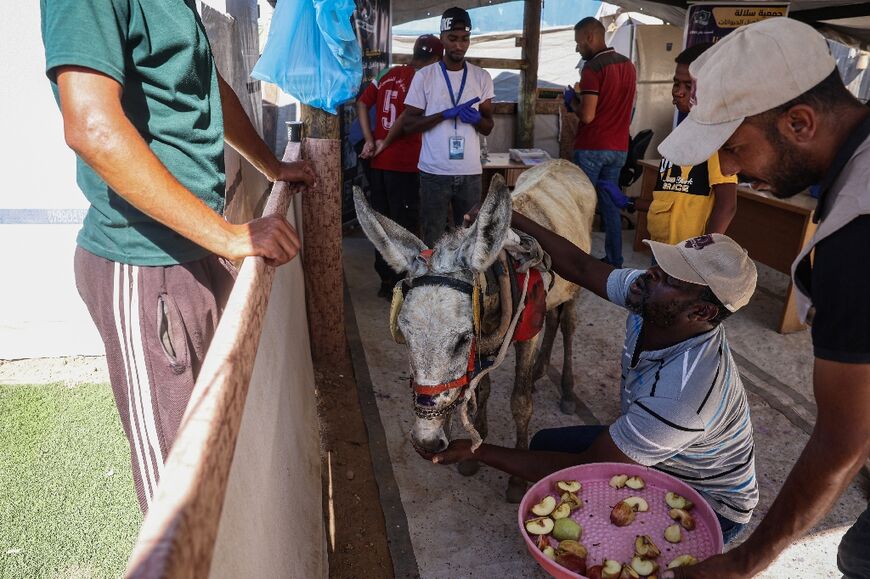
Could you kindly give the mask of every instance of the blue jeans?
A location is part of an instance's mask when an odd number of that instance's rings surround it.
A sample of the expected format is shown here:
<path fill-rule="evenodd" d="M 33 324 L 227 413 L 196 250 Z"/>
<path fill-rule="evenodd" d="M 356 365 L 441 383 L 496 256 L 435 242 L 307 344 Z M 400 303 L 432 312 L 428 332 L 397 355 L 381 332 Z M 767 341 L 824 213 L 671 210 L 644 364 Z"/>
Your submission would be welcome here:
<path fill-rule="evenodd" d="M 838 567 L 846 579 L 856 579 L 870 577 L 870 504 L 867 509 L 861 514 L 855 523 L 845 534 L 839 546 L 837 561 Z"/>
<path fill-rule="evenodd" d="M 455 228 L 461 225 L 465 214 L 481 200 L 481 188 L 482 184 L 481 175 L 436 175 L 420 171 L 420 221 L 423 241 L 430 249 L 438 239 L 444 234 L 447 223 L 448 213 L 448 205 L 452 206 L 452 224 Z"/>
<path fill-rule="evenodd" d="M 610 427 L 607 425 L 582 425 L 576 426 L 546 429 L 539 431 L 533 436 L 529 446 L 530 450 L 572 453 L 581 453 L 588 449 L 597 437 Z M 746 524 L 732 521 L 716 513 L 721 529 L 724 543 L 727 544 L 740 534 Z M 865 511 L 865 516 L 867 525 L 864 531 L 864 542 L 870 537 L 870 516 Z M 859 546 L 867 543 L 860 543 L 856 535 L 855 540 L 855 555 L 860 552 Z M 868 575 L 854 575 L 858 577 Z M 843 549 L 841 544 L 841 554 Z M 853 528 L 857 527 L 858 523 Z"/>
<path fill-rule="evenodd" d="M 597 150 L 574 150 L 574 161 L 584 172 L 594 185 L 602 180 L 618 183 L 620 172 L 627 159 L 627 152 L 623 151 Z M 598 201 L 598 212 L 600 213 L 605 234 L 605 261 L 617 268 L 622 267 L 623 262 L 622 249 L 621 214 L 610 195 L 596 189 Z"/>

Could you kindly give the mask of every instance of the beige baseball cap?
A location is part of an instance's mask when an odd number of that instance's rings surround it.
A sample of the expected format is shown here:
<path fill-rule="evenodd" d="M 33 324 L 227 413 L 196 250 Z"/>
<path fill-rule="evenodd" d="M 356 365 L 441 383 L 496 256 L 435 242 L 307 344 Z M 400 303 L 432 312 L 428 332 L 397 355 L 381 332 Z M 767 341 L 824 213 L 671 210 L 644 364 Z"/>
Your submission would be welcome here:
<path fill-rule="evenodd" d="M 730 312 L 734 312 L 748 303 L 755 290 L 757 279 L 757 272 L 754 262 L 749 257 L 747 251 L 728 236 L 717 233 L 713 233 L 689 239 L 673 245 L 647 240 L 643 241 L 651 248 L 656 261 L 663 271 L 676 278 L 691 283 L 708 286 L 714 294 Z"/>
<path fill-rule="evenodd" d="M 689 71 L 695 85 L 694 103 L 689 114 L 658 147 L 660 154 L 671 162 L 681 165 L 697 165 L 709 159 L 730 137 L 746 117 L 762 113 L 784 104 L 806 92 L 830 75 L 836 65 L 825 39 L 809 25 L 784 17 L 775 17 L 737 28 L 701 55 L 690 65 Z"/>

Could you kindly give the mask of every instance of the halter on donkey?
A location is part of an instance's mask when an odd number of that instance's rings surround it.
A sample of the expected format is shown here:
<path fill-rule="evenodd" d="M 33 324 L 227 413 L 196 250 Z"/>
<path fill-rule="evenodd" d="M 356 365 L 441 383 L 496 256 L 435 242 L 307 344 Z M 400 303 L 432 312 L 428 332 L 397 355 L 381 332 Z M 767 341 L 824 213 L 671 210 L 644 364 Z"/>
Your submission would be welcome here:
<path fill-rule="evenodd" d="M 483 275 L 472 272 L 473 283 L 445 275 L 427 273 L 402 280 L 394 288 L 390 311 L 390 331 L 396 343 L 405 344 L 405 339 L 398 326 L 398 319 L 406 294 L 416 288 L 427 286 L 445 287 L 469 295 L 472 301 L 472 320 L 473 334 L 467 367 L 463 375 L 451 381 L 434 385 L 421 385 L 410 379 L 415 416 L 424 419 L 433 419 L 447 415 L 459 405 L 461 422 L 472 439 L 472 449 L 476 450 L 483 441 L 469 417 L 477 412 L 476 388 L 481 379 L 501 364 L 511 343 L 530 339 L 539 333 L 543 325 L 546 308 L 546 291 L 540 269 L 534 269 L 548 260 L 532 238 L 515 236 L 527 246 L 534 245 L 538 251 L 524 252 L 542 256 L 518 267 L 508 252 L 502 250 L 499 260 L 490 268 L 498 278 L 508 278 L 508 286 L 511 296 L 506 295 L 504 283 L 500 285 L 502 291 L 501 300 L 503 312 L 507 312 L 506 303 L 512 304 L 513 314 L 511 318 L 502 315 L 504 321 L 510 320 L 506 327 L 500 328 L 499 335 L 504 334 L 495 357 L 484 358 L 478 355 L 478 346 L 481 336 L 481 322 L 484 307 L 482 291 Z M 455 389 L 461 389 L 460 394 L 448 405 L 439 409 L 432 409 L 420 403 L 420 396 L 430 397 Z M 420 252 L 417 258 L 425 264 L 428 273 L 434 250 L 427 249 Z"/>

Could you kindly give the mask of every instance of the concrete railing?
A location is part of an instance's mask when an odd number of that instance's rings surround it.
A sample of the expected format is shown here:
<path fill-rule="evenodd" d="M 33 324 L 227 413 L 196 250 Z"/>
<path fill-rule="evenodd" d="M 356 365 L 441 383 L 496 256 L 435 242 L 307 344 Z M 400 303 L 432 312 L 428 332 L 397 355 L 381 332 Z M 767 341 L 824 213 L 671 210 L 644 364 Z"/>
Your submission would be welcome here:
<path fill-rule="evenodd" d="M 223 577 L 325 577 L 327 568 L 324 540 L 318 422 L 305 301 L 304 276 L 299 258 L 277 269 L 266 266 L 262 258 L 246 258 L 207 355 L 155 497 L 142 526 L 125 575 L 137 578 Z M 294 191 L 285 183 L 274 184 L 263 214 L 285 214 L 292 225 L 300 222 L 292 202 Z M 301 155 L 299 144 L 290 144 L 284 160 L 295 160 Z"/>

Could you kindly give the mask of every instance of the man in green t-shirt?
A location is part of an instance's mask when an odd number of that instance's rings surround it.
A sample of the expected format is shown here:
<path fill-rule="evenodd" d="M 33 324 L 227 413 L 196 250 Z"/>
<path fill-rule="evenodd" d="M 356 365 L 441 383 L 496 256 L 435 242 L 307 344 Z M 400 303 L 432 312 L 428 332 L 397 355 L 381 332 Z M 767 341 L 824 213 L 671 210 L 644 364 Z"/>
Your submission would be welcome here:
<path fill-rule="evenodd" d="M 123 0 L 40 0 L 47 73 L 63 117 L 66 142 L 77 154 L 77 183 L 91 204 L 77 239 L 75 269 L 77 286 L 103 339 L 116 404 L 130 444 L 135 485 L 143 512 L 148 508 L 234 277 L 230 261 L 257 254 L 276 267 L 296 257 L 300 243 L 295 229 L 280 215 L 232 225 L 222 217 L 225 199 L 224 140 L 270 179 L 314 184 L 315 176 L 309 163 L 283 163 L 276 158 L 256 132 L 233 91 L 217 73 L 205 30 L 192 0 L 146 2 Z"/>

